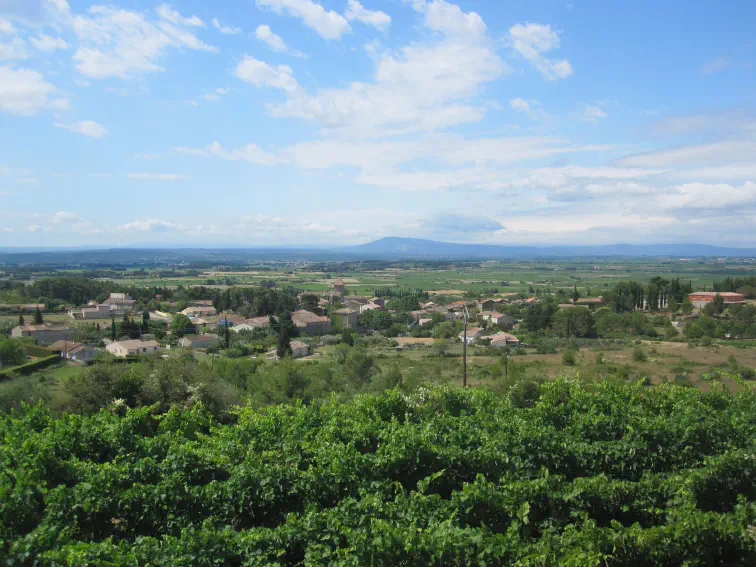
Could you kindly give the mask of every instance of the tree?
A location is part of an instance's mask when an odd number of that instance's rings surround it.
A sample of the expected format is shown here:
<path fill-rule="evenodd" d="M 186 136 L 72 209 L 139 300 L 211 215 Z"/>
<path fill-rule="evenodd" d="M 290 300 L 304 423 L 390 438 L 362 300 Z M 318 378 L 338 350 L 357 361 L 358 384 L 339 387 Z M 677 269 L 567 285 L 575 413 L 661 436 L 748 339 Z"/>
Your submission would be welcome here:
<path fill-rule="evenodd" d="M 191 330 L 193 328 L 193 324 L 189 318 L 185 314 L 178 313 L 175 317 L 171 323 L 171 330 L 174 336 L 178 338 L 182 337 L 186 334 L 187 330 Z"/>
<path fill-rule="evenodd" d="M 23 364 L 26 360 L 27 356 L 26 349 L 20 341 L 13 339 L 7 339 L 0 342 L 0 365 L 5 366 L 13 366 Z"/>
<path fill-rule="evenodd" d="M 572 296 L 573 302 L 577 302 L 580 297 L 580 294 L 576 286 L 575 284 Z"/>
<path fill-rule="evenodd" d="M 149 312 L 146 308 L 142 314 L 143 327 L 148 328 L 149 326 L 150 316 Z"/>
<path fill-rule="evenodd" d="M 34 323 L 35 325 L 39 325 L 43 324 L 44 320 L 43 321 L 43 316 L 39 307 L 40 306 L 37 306 L 34 315 Z"/>
<path fill-rule="evenodd" d="M 18 325 L 20 326 L 24 326 L 25 324 L 23 314 L 19 314 Z"/>
<path fill-rule="evenodd" d="M 301 305 L 303 310 L 313 311 L 317 309 L 319 305 L 319 299 L 317 295 L 310 293 L 306 293 L 301 296 Z"/>
<path fill-rule="evenodd" d="M 575 351 L 571 349 L 568 349 L 563 352 L 562 359 L 563 364 L 570 366 L 574 366 L 576 363 L 576 355 Z"/>
<path fill-rule="evenodd" d="M 287 355 L 291 355 L 291 350 L 288 326 L 284 325 L 281 329 L 277 345 L 276 353 L 279 358 L 283 358 Z"/>
<path fill-rule="evenodd" d="M 111 323 L 111 338 L 114 342 L 117 338 L 117 332 L 115 320 L 116 319 L 112 318 Z"/>
<path fill-rule="evenodd" d="M 681 310 L 683 314 L 688 314 L 692 313 L 693 309 L 693 305 L 689 297 L 685 296 L 683 300 Z"/>
<path fill-rule="evenodd" d="M 230 330 L 228 322 L 227 321 L 225 325 L 224 323 L 224 330 L 225 348 L 229 348 L 230 344 Z"/>
<path fill-rule="evenodd" d="M 668 309 L 671 313 L 675 313 L 679 310 L 679 305 L 677 301 L 674 297 L 671 297 L 668 302 Z"/>
<path fill-rule="evenodd" d="M 716 310 L 716 313 L 721 314 L 724 310 L 724 299 L 718 292 L 712 302 Z"/>

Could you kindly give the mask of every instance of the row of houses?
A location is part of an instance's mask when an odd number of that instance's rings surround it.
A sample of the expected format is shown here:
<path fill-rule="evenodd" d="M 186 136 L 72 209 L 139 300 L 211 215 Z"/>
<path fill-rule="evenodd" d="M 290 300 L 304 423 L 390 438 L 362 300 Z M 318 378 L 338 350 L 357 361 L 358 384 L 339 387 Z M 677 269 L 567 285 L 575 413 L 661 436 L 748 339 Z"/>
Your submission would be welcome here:
<path fill-rule="evenodd" d="M 136 300 L 124 293 L 111 293 L 109 297 L 101 303 L 89 302 L 88 306 L 83 308 L 70 310 L 69 314 L 73 320 L 87 320 L 106 319 L 133 311 L 136 305 Z"/>

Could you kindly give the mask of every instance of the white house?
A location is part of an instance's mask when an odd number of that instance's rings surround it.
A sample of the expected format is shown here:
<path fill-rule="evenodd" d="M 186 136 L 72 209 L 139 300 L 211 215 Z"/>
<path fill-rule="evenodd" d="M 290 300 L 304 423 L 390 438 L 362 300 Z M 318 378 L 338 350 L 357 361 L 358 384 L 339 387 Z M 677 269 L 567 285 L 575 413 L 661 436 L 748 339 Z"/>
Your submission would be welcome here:
<path fill-rule="evenodd" d="M 476 327 L 469 327 L 467 330 L 467 343 L 471 344 L 483 337 L 483 329 Z M 458 336 L 461 341 L 465 340 L 464 330 L 463 332 L 460 332 Z"/>
<path fill-rule="evenodd" d="M 214 334 L 206 334 L 202 335 L 191 335 L 183 337 L 178 341 L 179 346 L 184 348 L 197 349 L 208 348 L 213 343 L 218 340 L 218 336 Z"/>
<path fill-rule="evenodd" d="M 503 332 L 499 332 L 495 334 L 490 336 L 490 343 L 492 347 L 519 346 L 520 342 L 518 338 L 510 333 Z"/>
<path fill-rule="evenodd" d="M 154 341 L 141 341 L 137 339 L 135 340 L 127 340 L 114 342 L 106 346 L 106 351 L 117 357 L 125 357 L 131 355 L 137 355 L 150 354 L 160 350 L 160 346 L 158 342 Z"/>
<path fill-rule="evenodd" d="M 290 346 L 292 353 L 292 358 L 297 358 L 304 357 L 309 355 L 309 347 L 305 342 L 295 340 L 290 342 Z"/>

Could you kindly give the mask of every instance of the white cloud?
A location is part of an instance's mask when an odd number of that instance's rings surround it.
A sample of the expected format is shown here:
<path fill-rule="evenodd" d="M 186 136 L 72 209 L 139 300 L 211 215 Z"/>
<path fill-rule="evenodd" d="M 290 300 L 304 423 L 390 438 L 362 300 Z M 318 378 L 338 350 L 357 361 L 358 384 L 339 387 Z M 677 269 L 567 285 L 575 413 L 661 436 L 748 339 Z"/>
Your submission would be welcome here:
<path fill-rule="evenodd" d="M 216 102 L 220 100 L 222 96 L 229 94 L 230 90 L 227 88 L 220 87 L 211 92 L 201 95 L 201 98 L 208 101 Z"/>
<path fill-rule="evenodd" d="M 33 225 L 28 225 L 24 230 L 27 232 L 38 232 L 41 228 L 41 226 L 36 224 L 31 224 Z"/>
<path fill-rule="evenodd" d="M 184 17 L 177 11 L 167 4 L 163 4 L 158 6 L 156 10 L 160 18 L 176 25 L 184 25 L 196 27 L 205 27 L 205 23 L 200 18 L 195 15 L 188 17 Z"/>
<path fill-rule="evenodd" d="M 545 112 L 539 107 L 540 103 L 536 100 L 532 100 L 528 101 L 519 97 L 510 100 L 509 103 L 511 108 L 517 112 L 522 113 L 534 120 L 542 120 L 548 118 Z"/>
<path fill-rule="evenodd" d="M 722 57 L 718 57 L 703 64 L 699 69 L 700 73 L 708 74 L 715 73 L 724 70 L 730 63 L 728 59 Z"/>
<path fill-rule="evenodd" d="M 616 160 L 617 165 L 628 167 L 667 167 L 685 164 L 694 164 L 698 166 L 705 164 L 729 163 L 753 160 L 753 156 L 756 155 L 756 141 L 740 140 L 725 140 L 723 141 L 691 145 L 668 149 L 658 150 L 629 156 Z"/>
<path fill-rule="evenodd" d="M 29 58 L 30 56 L 26 43 L 24 40 L 18 37 L 14 37 L 7 42 L 0 42 L 0 61 L 5 60 L 21 60 Z"/>
<path fill-rule="evenodd" d="M 256 0 L 258 7 L 270 8 L 277 13 L 287 12 L 290 16 L 301 19 L 303 23 L 314 30 L 322 37 L 326 39 L 338 39 L 350 29 L 347 20 L 335 11 L 327 10 L 311 0 Z"/>
<path fill-rule="evenodd" d="M 282 38 L 273 32 L 269 26 L 265 25 L 259 25 L 255 31 L 255 37 L 267 45 L 271 50 L 282 53 L 289 53 L 298 57 L 303 57 L 302 53 L 298 51 L 292 50 L 287 46 Z"/>
<path fill-rule="evenodd" d="M 487 32 L 487 28 L 481 17 L 475 12 L 464 13 L 458 5 L 449 3 L 444 0 L 414 0 L 414 8 L 425 15 L 425 25 L 431 29 L 452 36 L 482 36 Z"/>
<path fill-rule="evenodd" d="M 78 216 L 71 212 L 61 211 L 52 215 L 52 224 L 62 224 L 71 223 L 78 220 Z"/>
<path fill-rule="evenodd" d="M 384 31 L 388 30 L 391 24 L 391 17 L 385 12 L 368 10 L 357 0 L 348 0 L 348 4 L 347 9 L 344 15 L 348 21 L 352 21 L 356 20 L 368 25 L 372 26 L 379 30 Z"/>
<path fill-rule="evenodd" d="M 269 87 L 281 89 L 291 93 L 300 90 L 300 86 L 294 77 L 292 69 L 286 65 L 273 66 L 245 54 L 243 59 L 237 66 L 234 72 L 235 76 L 258 87 Z"/>
<path fill-rule="evenodd" d="M 72 132 L 95 138 L 101 138 L 109 133 L 105 127 L 98 123 L 93 121 L 86 120 L 70 124 L 55 123 L 53 126 L 66 129 Z"/>
<path fill-rule="evenodd" d="M 51 84 L 45 81 L 43 76 L 39 72 L 27 69 L 16 69 L 6 66 L 0 66 L 0 110 L 4 110 L 13 114 L 26 115 L 32 115 L 42 109 L 59 108 L 66 108 L 68 104 L 67 99 L 60 98 L 52 99 L 57 89 Z"/>
<path fill-rule="evenodd" d="M 149 180 L 168 181 L 172 181 L 190 179 L 187 175 L 178 174 L 152 173 L 128 173 L 127 177 L 134 179 Z"/>
<path fill-rule="evenodd" d="M 9 34 L 14 34 L 16 31 L 14 27 L 11 22 L 5 19 L 0 18 L 0 33 Z"/>
<path fill-rule="evenodd" d="M 241 33 L 241 28 L 237 27 L 223 26 L 216 17 L 212 19 L 212 24 L 214 28 L 219 30 L 222 34 L 233 35 Z"/>
<path fill-rule="evenodd" d="M 38 50 L 45 52 L 51 52 L 58 49 L 64 49 L 68 48 L 68 44 L 64 39 L 59 37 L 55 38 L 48 36 L 44 34 L 40 34 L 39 37 L 30 39 L 33 46 Z"/>
<path fill-rule="evenodd" d="M 588 122 L 597 122 L 602 119 L 606 118 L 609 115 L 599 107 L 594 105 L 585 105 L 581 114 L 581 120 Z"/>
<path fill-rule="evenodd" d="M 95 78 L 105 78 L 110 77 L 129 78 L 145 73 L 164 70 L 157 62 L 168 48 L 216 52 L 217 48 L 205 44 L 192 32 L 172 24 L 168 21 L 150 21 L 143 14 L 104 6 L 94 6 L 89 9 L 89 16 L 75 15 L 72 20 L 73 28 L 81 44 L 73 56 L 78 71 L 85 75 Z"/>
<path fill-rule="evenodd" d="M 566 78 L 572 74 L 572 67 L 567 60 L 548 59 L 544 54 L 560 46 L 560 41 L 558 33 L 552 30 L 550 26 L 533 23 L 513 25 L 509 31 L 509 41 L 513 49 L 526 59 L 548 79 L 553 80 Z"/>
<path fill-rule="evenodd" d="M 266 152 L 254 144 L 248 144 L 242 147 L 231 150 L 225 150 L 217 140 L 204 148 L 198 148 L 180 147 L 174 148 L 174 152 L 196 156 L 213 156 L 234 161 L 245 161 L 261 165 L 275 165 L 286 162 L 286 160 L 274 154 Z"/>
<path fill-rule="evenodd" d="M 712 210 L 752 208 L 756 207 L 756 183 L 748 181 L 741 186 L 735 186 L 722 183 L 718 184 L 690 183 L 677 186 L 659 196 L 657 200 L 658 207 L 668 210 L 690 209 L 699 210 Z"/>
<path fill-rule="evenodd" d="M 148 218 L 150 219 L 136 220 L 117 227 L 116 230 L 123 231 L 161 232 L 168 231 L 183 231 L 185 226 L 161 219 Z"/>

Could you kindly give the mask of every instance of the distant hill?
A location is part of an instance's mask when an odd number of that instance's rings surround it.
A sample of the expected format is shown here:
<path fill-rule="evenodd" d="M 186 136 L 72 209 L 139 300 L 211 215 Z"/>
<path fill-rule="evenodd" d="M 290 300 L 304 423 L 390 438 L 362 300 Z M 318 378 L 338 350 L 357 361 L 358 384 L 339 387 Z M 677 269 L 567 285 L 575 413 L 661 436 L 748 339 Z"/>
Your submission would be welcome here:
<path fill-rule="evenodd" d="M 697 244 L 664 244 L 642 245 L 619 244 L 592 246 L 534 246 L 467 244 L 442 242 L 430 240 L 394 237 L 386 237 L 366 244 L 341 249 L 342 252 L 349 255 L 379 258 L 419 258 L 488 259 L 507 258 L 619 256 L 631 257 L 648 256 L 697 257 L 756 257 L 756 250 L 725 247 Z"/>

